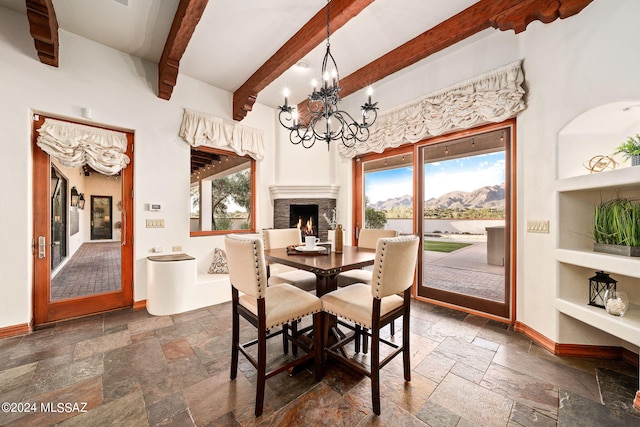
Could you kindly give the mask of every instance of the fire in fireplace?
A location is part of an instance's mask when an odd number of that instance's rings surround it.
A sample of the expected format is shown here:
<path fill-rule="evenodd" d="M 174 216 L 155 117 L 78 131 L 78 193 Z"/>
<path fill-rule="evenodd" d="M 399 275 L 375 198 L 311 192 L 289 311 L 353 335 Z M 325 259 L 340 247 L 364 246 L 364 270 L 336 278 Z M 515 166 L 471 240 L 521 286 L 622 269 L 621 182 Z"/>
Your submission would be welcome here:
<path fill-rule="evenodd" d="M 318 236 L 318 205 L 296 205 L 292 204 L 290 207 L 290 221 L 291 227 L 297 227 L 301 232 L 302 236 Z"/>

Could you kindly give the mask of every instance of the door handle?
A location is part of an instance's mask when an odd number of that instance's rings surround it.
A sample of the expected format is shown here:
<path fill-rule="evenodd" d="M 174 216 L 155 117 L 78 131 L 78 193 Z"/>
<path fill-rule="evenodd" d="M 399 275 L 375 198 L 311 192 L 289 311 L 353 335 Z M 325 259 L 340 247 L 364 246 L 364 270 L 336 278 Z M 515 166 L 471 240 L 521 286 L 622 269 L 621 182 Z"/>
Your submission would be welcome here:
<path fill-rule="evenodd" d="M 46 240 L 45 236 L 39 236 L 38 239 L 38 259 L 42 259 L 46 257 Z"/>
<path fill-rule="evenodd" d="M 126 211 L 123 210 L 122 213 L 122 218 L 121 237 L 121 244 L 122 246 L 126 246 Z"/>

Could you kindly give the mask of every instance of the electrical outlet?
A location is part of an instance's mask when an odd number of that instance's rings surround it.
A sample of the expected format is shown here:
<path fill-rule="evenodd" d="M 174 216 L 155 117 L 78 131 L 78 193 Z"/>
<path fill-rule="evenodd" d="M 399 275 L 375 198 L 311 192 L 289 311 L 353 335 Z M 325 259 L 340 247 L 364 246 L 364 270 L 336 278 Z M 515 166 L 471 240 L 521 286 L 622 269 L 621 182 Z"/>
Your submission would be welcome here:
<path fill-rule="evenodd" d="M 182 251 L 182 246 L 178 245 L 177 246 L 173 246 L 172 249 L 173 252 L 177 252 Z"/>
<path fill-rule="evenodd" d="M 527 221 L 527 232 L 532 233 L 549 233 L 549 221 L 547 220 L 529 220 L 531 221 Z"/>
<path fill-rule="evenodd" d="M 152 252 L 157 253 L 161 253 L 163 251 L 162 247 L 158 246 L 152 248 Z"/>

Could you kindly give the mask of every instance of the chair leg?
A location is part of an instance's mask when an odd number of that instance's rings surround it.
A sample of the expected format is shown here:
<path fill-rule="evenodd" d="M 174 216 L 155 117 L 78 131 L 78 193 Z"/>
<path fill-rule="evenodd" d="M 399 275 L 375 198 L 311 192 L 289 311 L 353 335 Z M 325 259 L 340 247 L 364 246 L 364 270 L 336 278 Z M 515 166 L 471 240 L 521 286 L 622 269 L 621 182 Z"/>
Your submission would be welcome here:
<path fill-rule="evenodd" d="M 390 330 L 391 336 L 395 336 L 395 320 L 392 320 L 390 323 Z"/>
<path fill-rule="evenodd" d="M 355 337 L 354 341 L 355 347 L 355 353 L 359 353 L 361 350 L 362 329 L 362 327 L 358 325 L 355 325 Z"/>
<path fill-rule="evenodd" d="M 262 329 L 258 331 L 258 343 L 257 378 L 256 404 L 255 405 L 255 416 L 257 417 L 261 415 L 263 411 L 266 376 L 266 330 Z"/>
<path fill-rule="evenodd" d="M 298 321 L 293 321 L 290 326 L 292 338 L 296 339 L 298 338 Z M 298 353 L 298 347 L 295 343 L 295 341 L 292 341 L 291 348 L 292 346 L 292 353 L 294 357 L 297 357 Z"/>
<path fill-rule="evenodd" d="M 288 345 L 288 338 L 289 332 L 288 324 L 284 324 L 282 327 L 283 345 L 283 354 L 287 355 L 289 346 Z"/>
<path fill-rule="evenodd" d="M 324 347 L 323 344 L 323 312 L 318 312 L 313 315 L 313 319 L 314 347 L 314 366 L 315 380 L 320 381 L 323 376 L 323 363 L 322 363 Z"/>
<path fill-rule="evenodd" d="M 403 315 L 403 330 L 402 334 L 403 346 L 403 354 L 404 376 L 405 381 L 411 381 L 410 354 L 410 307 L 410 296 L 405 292 L 405 301 L 407 301 Z"/>
<path fill-rule="evenodd" d="M 232 305 L 232 347 L 230 375 L 231 380 L 235 379 L 237 375 L 238 364 L 239 350 L 239 315 L 236 300 Z M 237 298 L 237 291 L 235 291 L 235 298 Z"/>
<path fill-rule="evenodd" d="M 372 397 L 372 401 L 373 411 L 376 415 L 380 415 L 381 411 L 380 404 L 380 358 L 379 351 L 380 343 L 379 328 L 372 328 L 371 351 L 371 375 Z"/>
<path fill-rule="evenodd" d="M 362 343 L 363 353 L 366 354 L 368 353 L 369 343 L 369 339 L 367 334 L 365 333 L 363 334 L 362 335 Z"/>

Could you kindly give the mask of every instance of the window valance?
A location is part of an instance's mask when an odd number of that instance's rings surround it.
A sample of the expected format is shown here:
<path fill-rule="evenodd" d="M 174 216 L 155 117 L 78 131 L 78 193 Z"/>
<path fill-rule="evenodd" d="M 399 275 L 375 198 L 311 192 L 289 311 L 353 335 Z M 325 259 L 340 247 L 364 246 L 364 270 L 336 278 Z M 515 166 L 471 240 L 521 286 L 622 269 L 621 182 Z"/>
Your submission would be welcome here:
<path fill-rule="evenodd" d="M 194 147 L 203 145 L 214 148 L 230 149 L 241 156 L 248 155 L 258 161 L 264 157 L 263 131 L 224 120 L 220 118 L 191 110 L 185 108 L 179 135 L 188 143 Z"/>
<path fill-rule="evenodd" d="M 504 121 L 525 109 L 524 97 L 525 91 L 522 87 L 524 78 L 520 60 L 444 89 L 379 116 L 376 123 L 371 130 L 370 138 L 364 142 L 360 142 L 350 148 L 340 145 L 339 152 L 343 157 L 352 158 L 358 155 L 371 152 L 379 153 L 388 148 L 393 148 L 409 142 L 414 143 L 431 136 L 436 136 L 448 132 L 470 128 L 484 123 Z"/>
<path fill-rule="evenodd" d="M 37 139 L 37 145 L 49 155 L 58 159 L 64 166 L 73 168 L 87 164 L 100 173 L 107 175 L 115 175 L 131 161 L 126 154 L 127 146 L 127 139 L 125 133 L 46 118 L 42 126 L 38 129 L 39 135 Z"/>

